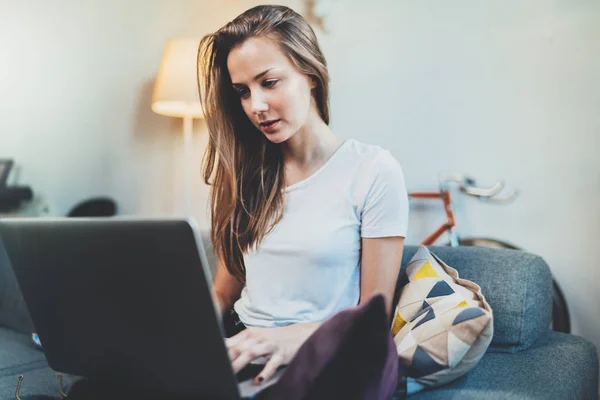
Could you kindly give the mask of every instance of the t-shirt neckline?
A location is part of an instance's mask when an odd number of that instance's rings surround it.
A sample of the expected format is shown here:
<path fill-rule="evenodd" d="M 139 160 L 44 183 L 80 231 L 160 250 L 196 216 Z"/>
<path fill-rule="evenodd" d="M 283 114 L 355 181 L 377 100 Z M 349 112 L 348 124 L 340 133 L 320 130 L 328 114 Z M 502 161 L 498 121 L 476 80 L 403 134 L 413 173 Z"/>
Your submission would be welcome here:
<path fill-rule="evenodd" d="M 319 175 L 328 167 L 341 151 L 350 141 L 350 139 L 345 139 L 338 147 L 325 163 L 316 171 L 308 177 L 285 188 L 286 193 L 302 187 L 307 185 Z"/>

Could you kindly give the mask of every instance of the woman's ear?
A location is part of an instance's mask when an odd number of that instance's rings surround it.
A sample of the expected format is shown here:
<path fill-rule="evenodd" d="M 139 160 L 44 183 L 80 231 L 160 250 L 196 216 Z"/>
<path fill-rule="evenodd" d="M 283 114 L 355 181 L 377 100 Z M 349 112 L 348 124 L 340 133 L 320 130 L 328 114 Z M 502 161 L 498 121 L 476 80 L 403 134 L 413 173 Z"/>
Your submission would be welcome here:
<path fill-rule="evenodd" d="M 318 84 L 317 79 L 313 76 L 311 76 L 310 83 L 310 87 L 311 89 L 315 89 L 316 88 Z"/>

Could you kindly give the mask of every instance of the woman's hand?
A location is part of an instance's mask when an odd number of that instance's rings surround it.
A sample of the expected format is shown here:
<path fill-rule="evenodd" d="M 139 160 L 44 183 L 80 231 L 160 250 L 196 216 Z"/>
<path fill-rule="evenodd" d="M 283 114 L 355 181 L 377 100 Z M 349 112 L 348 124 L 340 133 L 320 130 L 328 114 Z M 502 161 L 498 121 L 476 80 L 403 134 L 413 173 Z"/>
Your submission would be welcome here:
<path fill-rule="evenodd" d="M 284 327 L 274 328 L 266 328 L 250 327 L 232 337 L 225 340 L 229 355 L 235 374 L 252 361 L 260 357 L 265 356 L 269 359 L 264 368 L 255 379 L 255 384 L 260 384 L 262 381 L 267 380 L 276 372 L 277 368 L 283 365 L 287 365 L 295 355 L 300 347 L 316 329 L 320 326 L 320 322 L 312 323 L 298 323 Z"/>

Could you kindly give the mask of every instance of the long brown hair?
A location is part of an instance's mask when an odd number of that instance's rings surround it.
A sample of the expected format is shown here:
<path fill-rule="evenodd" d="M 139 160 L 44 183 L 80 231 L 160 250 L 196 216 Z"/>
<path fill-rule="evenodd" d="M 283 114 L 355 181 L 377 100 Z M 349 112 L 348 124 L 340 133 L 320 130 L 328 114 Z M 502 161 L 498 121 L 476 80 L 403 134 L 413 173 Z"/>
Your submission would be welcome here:
<path fill-rule="evenodd" d="M 198 52 L 198 87 L 209 133 L 209 143 L 203 158 L 204 180 L 210 185 L 211 239 L 215 253 L 231 274 L 241 281 L 245 281 L 245 267 L 243 254 L 259 244 L 263 238 L 282 219 L 285 186 L 283 156 L 281 145 L 270 142 L 250 121 L 242 108 L 239 96 L 234 90 L 227 67 L 227 59 L 231 50 L 251 37 L 267 37 L 275 40 L 299 71 L 314 79 L 317 85 L 312 91 L 320 116 L 329 125 L 329 78 L 326 61 L 319 46 L 315 33 L 305 19 L 287 6 L 263 6 L 252 7 L 214 33 L 207 35 L 201 40 Z"/>

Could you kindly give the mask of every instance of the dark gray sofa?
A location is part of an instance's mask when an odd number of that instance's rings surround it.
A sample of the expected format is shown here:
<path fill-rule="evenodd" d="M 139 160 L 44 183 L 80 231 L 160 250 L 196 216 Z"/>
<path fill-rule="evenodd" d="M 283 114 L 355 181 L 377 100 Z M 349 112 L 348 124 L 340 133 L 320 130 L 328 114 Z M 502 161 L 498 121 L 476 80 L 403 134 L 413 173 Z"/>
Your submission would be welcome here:
<path fill-rule="evenodd" d="M 449 385 L 416 394 L 410 399 L 594 399 L 598 398 L 598 361 L 596 349 L 590 342 L 574 335 L 562 334 L 550 331 L 551 305 L 551 275 L 547 265 L 540 257 L 519 251 L 468 247 L 456 248 L 434 247 L 430 249 L 459 272 L 460 276 L 479 283 L 494 312 L 494 339 L 488 352 L 472 371 Z M 4 251 L 0 245 L 0 399 L 13 399 L 19 374 L 25 375 L 20 392 L 22 398 L 33 399 L 37 395 L 59 396 L 56 373 L 49 368 L 42 353 L 31 344 L 30 334 L 33 327 Z M 404 253 L 402 273 L 417 248 L 408 245 Z M 67 391 L 74 378 L 67 376 L 64 383 Z"/>

